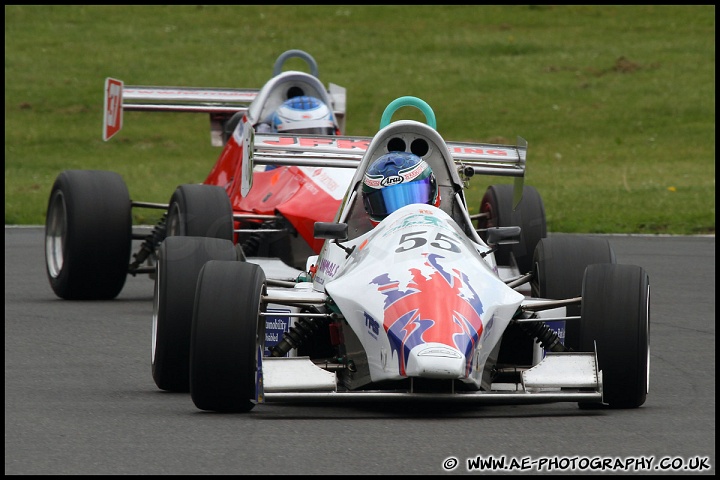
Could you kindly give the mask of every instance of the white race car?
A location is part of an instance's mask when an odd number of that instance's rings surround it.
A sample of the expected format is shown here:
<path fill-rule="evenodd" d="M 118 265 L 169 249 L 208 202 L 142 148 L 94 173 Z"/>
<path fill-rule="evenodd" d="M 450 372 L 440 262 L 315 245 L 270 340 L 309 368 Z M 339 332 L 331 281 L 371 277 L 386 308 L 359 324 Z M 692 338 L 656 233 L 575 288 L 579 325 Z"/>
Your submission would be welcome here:
<path fill-rule="evenodd" d="M 469 213 L 463 190 L 472 175 L 508 176 L 515 179 L 515 191 L 522 192 L 527 146 L 521 138 L 516 146 L 445 142 L 435 129 L 435 114 L 425 102 L 414 97 L 401 97 L 388 105 L 374 138 L 299 138 L 280 147 L 270 137 L 254 136 L 251 126 L 242 129 L 250 157 L 258 164 L 345 166 L 356 170 L 334 222 L 316 222 L 315 237 L 326 239 L 320 253 L 309 258 L 304 272 L 270 258 L 244 257 L 229 240 L 194 237 L 168 237 L 159 250 L 153 335 L 153 375 L 160 389 L 188 389 L 198 409 L 225 412 L 249 412 L 257 403 L 290 401 L 393 400 L 449 400 L 496 403 L 577 402 L 580 406 L 603 405 L 618 408 L 635 408 L 645 403 L 649 382 L 649 277 L 640 266 L 618 264 L 608 240 L 577 235 L 521 236 L 522 224 L 534 225 L 544 213 L 537 203 L 513 211 L 519 200 L 500 195 L 493 206 L 513 214 L 520 225 L 482 227 L 480 233 Z M 366 190 L 374 161 L 392 152 L 419 157 L 433 172 L 440 203 L 412 203 L 386 212 L 385 218 L 373 220 L 367 210 L 374 205 Z M 194 295 L 191 332 L 169 312 L 187 295 Z M 500 247 L 520 247 L 525 267 L 513 258 L 507 265 L 498 264 L 494 255 Z M 390 121 L 395 111 L 408 105 L 424 112 L 426 123 L 409 120 Z M 168 350 L 177 340 L 190 345 L 189 351 L 167 355 Z M 243 182 L 251 184 L 252 168 L 245 168 Z"/>

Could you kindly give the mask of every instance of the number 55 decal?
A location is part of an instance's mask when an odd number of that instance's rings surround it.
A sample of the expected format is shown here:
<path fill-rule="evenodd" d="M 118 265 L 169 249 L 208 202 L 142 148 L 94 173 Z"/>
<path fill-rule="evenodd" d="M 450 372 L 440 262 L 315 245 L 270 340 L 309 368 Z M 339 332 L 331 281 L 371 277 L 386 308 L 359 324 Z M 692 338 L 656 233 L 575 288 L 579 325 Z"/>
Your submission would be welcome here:
<path fill-rule="evenodd" d="M 400 242 L 401 246 L 394 251 L 397 253 L 402 253 L 425 245 L 428 241 L 424 236 L 428 231 L 420 231 L 405 234 L 401 237 Z M 437 233 L 434 239 L 430 244 L 432 246 L 439 249 L 459 253 L 460 251 L 456 241 L 452 240 L 449 236 L 442 233 Z M 407 242 L 410 245 L 403 245 Z"/>

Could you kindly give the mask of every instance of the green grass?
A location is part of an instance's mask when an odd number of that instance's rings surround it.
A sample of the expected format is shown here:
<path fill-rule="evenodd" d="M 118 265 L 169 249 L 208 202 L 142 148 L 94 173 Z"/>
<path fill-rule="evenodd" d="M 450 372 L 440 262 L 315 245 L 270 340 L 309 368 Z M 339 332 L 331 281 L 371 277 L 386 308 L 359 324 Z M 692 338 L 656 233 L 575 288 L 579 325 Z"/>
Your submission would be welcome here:
<path fill-rule="evenodd" d="M 370 136 L 377 132 L 384 107 L 398 96 L 414 95 L 428 102 L 436 113 L 439 131 L 447 140 L 504 143 L 522 136 L 529 142 L 526 184 L 536 186 L 544 201 L 549 231 L 591 233 L 715 234 L 715 6 L 274 6 L 220 5 L 212 6 L 5 6 L 5 224 L 44 224 L 47 198 L 56 174 L 70 168 L 114 170 L 122 174 L 134 199 L 166 203 L 177 184 L 202 182 L 221 151 L 210 146 L 208 118 L 203 115 L 126 112 L 123 131 L 108 143 L 101 140 L 103 85 L 109 75 L 132 85 L 150 85 L 259 88 L 270 78 L 276 57 L 287 49 L 304 49 L 318 61 L 321 80 L 348 88 L 347 134 Z M 487 182 L 472 183 L 468 196 L 471 209 L 476 210 Z M 419 111 L 404 108 L 393 117 L 423 120 Z M 155 213 L 136 211 L 136 222 L 153 222 Z M 288 67 L 306 69 L 301 61 Z"/>

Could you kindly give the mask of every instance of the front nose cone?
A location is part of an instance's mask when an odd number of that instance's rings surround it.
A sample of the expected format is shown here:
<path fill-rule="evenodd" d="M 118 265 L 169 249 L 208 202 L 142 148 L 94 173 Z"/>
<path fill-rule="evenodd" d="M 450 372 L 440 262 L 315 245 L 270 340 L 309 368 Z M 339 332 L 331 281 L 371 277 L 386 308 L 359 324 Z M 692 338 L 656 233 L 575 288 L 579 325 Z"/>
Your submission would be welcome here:
<path fill-rule="evenodd" d="M 410 354 L 406 371 L 408 377 L 416 377 L 446 379 L 457 379 L 466 377 L 466 370 L 467 360 L 463 354 L 458 350 L 445 345 L 435 344 L 424 344 L 413 349 Z"/>

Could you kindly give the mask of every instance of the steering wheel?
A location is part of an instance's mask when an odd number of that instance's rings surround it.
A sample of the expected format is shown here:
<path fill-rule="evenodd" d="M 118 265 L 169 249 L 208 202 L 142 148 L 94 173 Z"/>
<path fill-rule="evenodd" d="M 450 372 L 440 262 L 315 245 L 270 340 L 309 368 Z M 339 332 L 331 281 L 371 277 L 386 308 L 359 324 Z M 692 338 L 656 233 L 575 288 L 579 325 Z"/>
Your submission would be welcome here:
<path fill-rule="evenodd" d="M 290 58 L 294 58 L 295 57 L 300 58 L 306 61 L 310 67 L 311 73 L 314 76 L 319 78 L 319 73 L 317 63 L 313 57 L 305 51 L 296 49 L 292 50 L 289 50 L 281 54 L 276 61 L 273 70 L 273 77 L 279 75 L 282 71 L 283 64 Z"/>
<path fill-rule="evenodd" d="M 398 98 L 390 103 L 386 108 L 382 115 L 380 125 L 380 130 L 389 124 L 393 114 L 400 108 L 407 106 L 417 107 L 426 117 L 426 123 L 434 129 L 437 130 L 436 125 L 436 119 L 433 110 L 425 101 L 413 96 L 404 96 Z"/>

